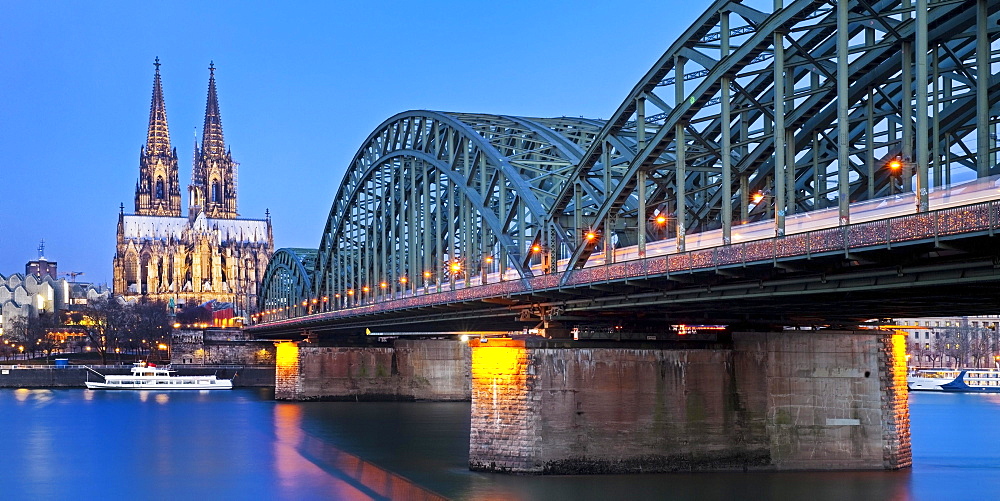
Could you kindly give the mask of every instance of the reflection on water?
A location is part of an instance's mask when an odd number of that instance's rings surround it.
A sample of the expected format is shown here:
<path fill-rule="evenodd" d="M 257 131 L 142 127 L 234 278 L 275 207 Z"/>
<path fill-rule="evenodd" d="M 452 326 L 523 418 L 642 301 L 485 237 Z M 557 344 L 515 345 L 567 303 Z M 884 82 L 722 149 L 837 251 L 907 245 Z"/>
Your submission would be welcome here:
<path fill-rule="evenodd" d="M 150 391 L 0 390 L 0 421 L 4 425 L 1 500 L 73 499 L 86 500 L 122 499 L 143 492 L 170 499 L 309 499 L 488 499 L 517 500 L 550 499 L 807 499 L 811 501 L 854 499 L 905 500 L 993 499 L 1000 490 L 1000 395 L 910 394 L 914 468 L 895 472 L 714 473 L 592 476 L 509 476 L 468 471 L 469 403 L 365 403 L 339 402 L 277 403 L 269 391 L 246 390 L 160 393 Z"/>
<path fill-rule="evenodd" d="M 370 499 L 444 500 L 445 498 L 357 456 L 345 452 L 322 440 L 307 434 L 302 427 L 302 408 L 300 404 L 279 403 L 275 405 L 275 454 L 278 476 L 283 486 L 288 487 L 302 481 L 303 473 L 313 477 L 317 468 L 331 475 L 326 493 L 333 499 Z"/>

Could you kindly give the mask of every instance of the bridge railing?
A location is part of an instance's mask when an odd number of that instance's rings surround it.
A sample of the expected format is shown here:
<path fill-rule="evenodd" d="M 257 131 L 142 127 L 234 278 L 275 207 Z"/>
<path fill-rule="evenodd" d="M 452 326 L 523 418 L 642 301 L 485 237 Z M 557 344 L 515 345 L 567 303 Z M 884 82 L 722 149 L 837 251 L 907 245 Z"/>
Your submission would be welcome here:
<path fill-rule="evenodd" d="M 974 204 L 806 232 L 672 254 L 631 260 L 521 279 L 461 287 L 450 290 L 414 294 L 315 313 L 289 314 L 287 318 L 264 319 L 260 324 L 278 325 L 306 320 L 324 320 L 453 303 L 508 297 L 546 290 L 619 281 L 624 279 L 669 276 L 673 274 L 688 274 L 702 270 L 774 262 L 781 259 L 803 258 L 834 253 L 847 253 L 876 247 L 890 248 L 895 244 L 937 240 L 963 234 L 985 233 L 992 236 L 1000 227 L 1000 201 L 994 200 Z"/>

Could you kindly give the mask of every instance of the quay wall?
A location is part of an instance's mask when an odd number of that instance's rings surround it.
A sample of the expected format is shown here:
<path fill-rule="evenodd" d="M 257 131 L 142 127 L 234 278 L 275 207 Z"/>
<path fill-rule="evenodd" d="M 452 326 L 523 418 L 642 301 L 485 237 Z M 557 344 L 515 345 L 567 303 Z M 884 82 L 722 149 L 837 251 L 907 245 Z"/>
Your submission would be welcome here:
<path fill-rule="evenodd" d="M 171 346 L 171 360 L 174 366 L 187 365 L 271 365 L 275 363 L 275 341 L 255 339 L 240 329 L 227 328 L 209 329 L 174 329 L 172 333 Z"/>
<path fill-rule="evenodd" d="M 472 411 L 470 439 L 470 469 L 483 471 L 554 474 L 653 472 L 659 471 L 899 469 L 910 465 L 908 406 L 906 398 L 904 341 L 901 336 L 882 332 L 827 332 L 787 331 L 771 333 L 734 333 L 732 343 L 693 349 L 588 345 L 533 339 L 490 339 L 487 344 L 472 340 Z"/>
<path fill-rule="evenodd" d="M 280 400 L 377 401 L 408 400 L 455 401 L 470 400 L 470 354 L 468 344 L 457 340 L 413 340 L 398 339 L 376 346 L 317 346 L 310 343 L 280 343 L 277 347 L 277 376 L 275 398 Z"/>
<path fill-rule="evenodd" d="M 100 377 L 84 368 L 77 366 L 60 367 L 46 366 L 0 365 L 0 388 L 84 388 L 86 380 L 101 381 Z M 193 375 L 216 374 L 219 378 L 232 379 L 234 387 L 273 387 L 275 383 L 275 369 L 271 367 L 224 367 L 200 366 L 194 367 L 175 368 L 178 375 Z M 107 368 L 102 366 L 98 371 L 108 375 L 124 375 L 130 373 L 130 367 Z"/>

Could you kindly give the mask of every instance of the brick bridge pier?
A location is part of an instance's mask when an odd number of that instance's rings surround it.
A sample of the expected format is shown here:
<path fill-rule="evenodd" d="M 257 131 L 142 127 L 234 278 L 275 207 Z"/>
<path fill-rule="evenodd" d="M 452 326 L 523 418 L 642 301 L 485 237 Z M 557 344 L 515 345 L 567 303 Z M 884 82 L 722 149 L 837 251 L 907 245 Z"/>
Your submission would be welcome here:
<path fill-rule="evenodd" d="M 681 349 L 666 343 L 585 342 L 539 338 L 471 340 L 468 344 L 449 340 L 398 340 L 383 347 L 324 347 L 288 342 L 278 346 L 276 398 L 295 400 L 462 400 L 471 398 L 470 469 L 484 471 L 538 474 L 570 474 L 729 470 L 891 470 L 910 466 L 910 439 L 906 381 L 905 341 L 902 335 L 879 331 L 785 331 L 777 332 L 737 332 L 724 341 Z"/>

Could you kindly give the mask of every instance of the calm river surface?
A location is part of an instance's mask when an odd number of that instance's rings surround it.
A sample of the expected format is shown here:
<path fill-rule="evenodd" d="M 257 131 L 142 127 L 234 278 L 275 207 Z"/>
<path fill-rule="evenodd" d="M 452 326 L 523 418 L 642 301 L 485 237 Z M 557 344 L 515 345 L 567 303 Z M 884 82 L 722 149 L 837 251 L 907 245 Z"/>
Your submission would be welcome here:
<path fill-rule="evenodd" d="M 0 390 L 0 499 L 69 500 L 145 498 L 190 501 L 225 499 L 526 499 L 659 499 L 958 500 L 996 499 L 1000 493 L 1000 396 L 914 393 L 910 396 L 914 468 L 900 472 L 789 473 L 706 473 L 572 477 L 568 476 L 522 477 L 476 473 L 467 470 L 469 403 L 275 403 L 269 390 L 242 390 L 207 392 L 100 392 L 84 390 L 20 390 Z"/>

